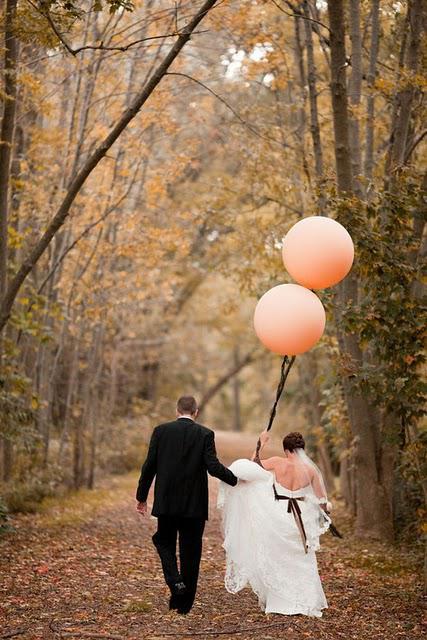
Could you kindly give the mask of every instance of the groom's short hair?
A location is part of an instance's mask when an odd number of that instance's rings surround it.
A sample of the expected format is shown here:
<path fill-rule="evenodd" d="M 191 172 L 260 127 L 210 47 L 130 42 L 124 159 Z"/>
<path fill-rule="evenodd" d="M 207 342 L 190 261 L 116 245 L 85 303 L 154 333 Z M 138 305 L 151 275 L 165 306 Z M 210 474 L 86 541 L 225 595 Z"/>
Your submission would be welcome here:
<path fill-rule="evenodd" d="M 183 396 L 178 399 L 177 406 L 177 411 L 181 414 L 193 415 L 197 412 L 198 406 L 196 401 L 193 396 Z"/>

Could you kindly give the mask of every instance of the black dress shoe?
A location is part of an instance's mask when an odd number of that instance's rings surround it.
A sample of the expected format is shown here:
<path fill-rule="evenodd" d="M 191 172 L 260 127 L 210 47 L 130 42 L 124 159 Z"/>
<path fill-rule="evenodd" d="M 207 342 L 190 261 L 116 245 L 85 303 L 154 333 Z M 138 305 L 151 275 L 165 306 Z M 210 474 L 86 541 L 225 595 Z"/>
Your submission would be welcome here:
<path fill-rule="evenodd" d="M 177 609 L 178 614 L 186 615 L 187 614 L 191 611 L 191 608 L 183 608 L 178 606 Z"/>

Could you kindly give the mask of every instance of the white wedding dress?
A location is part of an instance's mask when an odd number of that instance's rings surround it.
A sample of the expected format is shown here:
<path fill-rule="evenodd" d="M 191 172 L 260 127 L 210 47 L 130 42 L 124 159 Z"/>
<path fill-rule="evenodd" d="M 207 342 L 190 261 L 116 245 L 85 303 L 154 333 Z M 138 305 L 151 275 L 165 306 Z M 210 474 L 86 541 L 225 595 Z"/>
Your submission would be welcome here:
<path fill-rule="evenodd" d="M 319 547 L 319 536 L 329 528 L 330 519 L 320 507 L 319 502 L 310 484 L 296 491 L 290 491 L 276 482 L 273 473 L 246 459 L 235 460 L 229 467 L 238 478 L 247 482 L 239 482 L 235 488 L 221 483 L 218 499 L 218 507 L 222 509 L 223 520 L 224 548 L 226 552 L 226 568 L 225 585 L 228 592 L 235 593 L 249 585 L 257 595 L 261 607 L 266 613 L 297 614 L 320 617 L 327 603 L 319 576 L 315 552 Z M 288 511 L 289 500 L 275 500 L 273 482 L 278 494 L 305 499 L 298 501 L 306 536 L 306 543 L 304 544 L 293 513 Z"/>

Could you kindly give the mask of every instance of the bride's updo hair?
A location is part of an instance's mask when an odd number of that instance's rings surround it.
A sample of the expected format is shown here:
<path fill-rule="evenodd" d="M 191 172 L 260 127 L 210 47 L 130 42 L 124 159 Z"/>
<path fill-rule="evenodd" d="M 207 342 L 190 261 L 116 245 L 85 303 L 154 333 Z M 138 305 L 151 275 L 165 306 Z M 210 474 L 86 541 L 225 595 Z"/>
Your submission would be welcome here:
<path fill-rule="evenodd" d="M 291 432 L 284 437 L 283 442 L 283 449 L 287 451 L 292 452 L 296 449 L 300 448 L 305 449 L 305 441 L 301 433 L 297 432 Z"/>

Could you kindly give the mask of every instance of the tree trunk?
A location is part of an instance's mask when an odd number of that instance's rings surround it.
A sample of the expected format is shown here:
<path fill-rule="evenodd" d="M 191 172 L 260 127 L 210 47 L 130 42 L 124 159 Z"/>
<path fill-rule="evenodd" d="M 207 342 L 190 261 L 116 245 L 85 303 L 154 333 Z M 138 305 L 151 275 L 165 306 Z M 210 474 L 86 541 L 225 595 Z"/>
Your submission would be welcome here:
<path fill-rule="evenodd" d="M 41 405 L 38 409 L 36 417 L 37 427 L 42 439 L 42 445 L 43 449 L 42 458 L 42 464 L 43 468 L 47 468 L 49 454 L 50 440 L 50 428 L 49 411 L 50 407 L 49 396 L 49 392 L 50 386 L 48 381 L 51 362 L 49 347 L 45 343 L 41 343 L 38 348 L 37 355 L 35 382 L 37 391 L 37 395 L 42 401 Z M 46 321 L 46 314 L 44 318 Z"/>
<path fill-rule="evenodd" d="M 303 39 L 301 35 L 301 23 L 302 19 L 297 15 L 294 16 L 294 31 L 295 37 L 294 52 L 295 66 L 298 71 L 298 86 L 297 99 L 298 105 L 297 116 L 296 139 L 296 145 L 299 150 L 303 171 L 307 179 L 309 187 L 311 182 L 309 167 L 307 160 L 305 148 L 306 120 L 306 90 L 307 82 L 304 61 L 304 48 Z"/>
<path fill-rule="evenodd" d="M 88 489 L 92 490 L 95 486 L 95 477 L 96 459 L 97 451 L 98 429 L 98 425 L 96 416 L 94 414 L 94 407 L 92 406 L 90 410 L 91 414 L 91 433 L 90 438 L 89 459 L 88 476 L 86 485 Z"/>
<path fill-rule="evenodd" d="M 10 479 L 12 474 L 13 448 L 12 441 L 8 438 L 2 438 L 2 480 L 7 483 Z"/>
<path fill-rule="evenodd" d="M 83 425 L 81 419 L 76 419 L 74 426 L 73 451 L 73 488 L 77 490 L 82 487 L 84 480 L 84 438 Z"/>
<path fill-rule="evenodd" d="M 349 121 L 346 79 L 347 58 L 345 47 L 344 11 L 343 0 L 328 0 L 328 7 L 330 30 L 331 66 L 331 89 L 334 130 L 334 141 L 338 189 L 341 194 L 351 196 L 353 192 L 353 178 L 349 134 Z"/>
<path fill-rule="evenodd" d="M 377 467 L 379 439 L 379 422 L 376 413 L 363 396 L 351 386 L 351 379 L 346 376 L 342 382 L 352 431 L 355 441 L 355 486 L 357 505 L 356 532 L 361 536 L 370 536 L 382 539 L 393 539 L 393 521 L 388 499 Z M 341 197 L 351 197 L 353 193 L 353 177 L 349 138 L 349 128 L 348 105 L 345 71 L 347 64 L 345 45 L 344 9 L 342 0 L 328 0 L 328 9 L 330 29 L 331 61 L 331 89 L 335 144 L 335 155 L 338 191 Z M 349 357 L 358 372 L 362 362 L 362 354 L 355 334 L 343 334 L 341 327 L 343 309 L 349 305 L 357 304 L 358 284 L 355 274 L 351 272 L 339 286 L 335 309 L 335 320 L 340 351 L 344 357 Z M 351 220 L 344 220 L 344 224 L 351 225 Z"/>
<path fill-rule="evenodd" d="M 102 325 L 95 330 L 93 353 L 93 362 L 91 379 L 87 383 L 90 390 L 89 397 L 89 404 L 87 413 L 90 430 L 89 463 L 88 469 L 87 486 L 88 489 L 93 489 L 95 484 L 95 474 L 98 439 L 98 421 L 97 410 L 101 391 L 100 387 L 101 375 L 104 363 L 102 345 L 104 334 L 104 328 Z"/>
<path fill-rule="evenodd" d="M 71 420 L 72 422 L 71 409 L 76 385 L 78 377 L 79 353 L 81 340 L 83 333 L 83 326 L 81 323 L 80 331 L 80 335 L 74 339 L 74 345 L 70 368 L 68 374 L 68 380 L 63 421 L 63 427 L 60 438 L 58 457 L 58 464 L 61 465 L 62 463 L 65 446 L 68 436 Z"/>
<path fill-rule="evenodd" d="M 312 29 L 310 22 L 310 12 L 308 0 L 304 0 L 303 5 L 303 10 L 305 18 L 304 24 L 306 39 L 307 63 L 307 79 L 309 91 L 310 119 L 310 130 L 312 139 L 316 179 L 316 183 L 318 193 L 317 200 L 319 214 L 325 211 L 325 198 L 323 192 L 323 181 L 324 177 L 323 156 L 320 132 L 317 98 L 316 73 L 316 67 L 314 55 L 314 51 Z"/>
<path fill-rule="evenodd" d="M 301 358 L 299 366 L 300 378 L 302 385 L 305 390 L 304 394 L 305 402 L 307 409 L 307 417 L 311 430 L 313 430 L 316 438 L 315 445 L 317 456 L 317 462 L 322 472 L 324 478 L 327 491 L 333 491 L 335 487 L 335 483 L 331 460 L 327 446 L 326 435 L 322 427 L 322 423 L 323 409 L 321 405 L 321 394 L 318 379 L 318 366 L 316 354 L 313 352 L 308 352 Z"/>
<path fill-rule="evenodd" d="M 354 485 L 354 469 L 351 452 L 347 449 L 342 454 L 340 461 L 340 490 L 347 506 L 355 517 L 357 510 L 357 506 Z"/>
<path fill-rule="evenodd" d="M 351 73 L 349 87 L 349 94 L 352 111 L 351 117 L 349 123 L 350 127 L 349 131 L 352 163 L 353 185 L 355 193 L 361 198 L 363 194 L 360 180 L 361 170 L 361 155 L 360 142 L 359 109 L 361 100 L 362 82 L 362 43 L 360 29 L 360 0 L 350 0 L 349 6 L 350 10 L 350 28 L 351 50 Z"/>
<path fill-rule="evenodd" d="M 4 16 L 5 41 L 3 77 L 4 75 L 4 91 L 5 95 L 0 137 L 0 301 L 4 297 L 7 287 L 7 265 L 9 202 L 10 176 L 16 113 L 17 83 L 16 74 L 19 49 L 18 42 L 14 34 L 14 23 L 16 14 L 17 0 L 6 0 Z"/>
<path fill-rule="evenodd" d="M 404 56 L 405 66 L 409 73 L 409 77 L 404 84 L 404 87 L 396 94 L 396 119 L 392 126 L 390 147 L 386 165 L 389 169 L 386 173 L 386 180 L 390 178 L 394 173 L 398 169 L 404 164 L 407 147 L 409 127 L 412 113 L 412 106 L 417 90 L 416 84 L 412 80 L 418 69 L 420 58 L 420 49 L 421 37 L 426 17 L 426 10 L 423 0 L 413 0 L 408 5 L 409 38 L 407 45 L 406 55 Z"/>
<path fill-rule="evenodd" d="M 19 45 L 14 33 L 14 23 L 16 15 L 17 0 L 6 0 L 4 7 L 4 59 L 3 68 L 4 90 L 4 104 L 0 135 L 0 301 L 3 300 L 7 288 L 8 274 L 8 235 L 11 165 L 16 113 L 17 83 L 16 75 L 19 50 Z M 2 438 L 2 477 L 5 482 L 11 477 L 12 465 L 13 445 L 9 438 Z M 0 333 L 0 378 L 3 365 L 3 341 Z"/>
<path fill-rule="evenodd" d="M 233 395 L 234 423 L 233 430 L 239 432 L 242 430 L 241 417 L 241 399 L 240 390 L 241 382 L 237 373 L 232 380 Z M 237 345 L 233 350 L 233 354 L 234 366 L 238 367 L 240 361 L 239 352 L 239 348 Z"/>
<path fill-rule="evenodd" d="M 372 0 L 371 35 L 371 40 L 369 62 L 369 66 L 367 76 L 368 91 L 367 100 L 366 130 L 364 172 L 365 177 L 368 181 L 372 181 L 374 162 L 374 141 L 375 131 L 374 126 L 375 106 L 374 87 L 376 76 L 376 71 L 379 43 L 379 32 L 380 28 L 379 17 L 379 12 L 380 0 Z M 368 195 L 373 191 L 368 185 Z"/>

